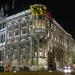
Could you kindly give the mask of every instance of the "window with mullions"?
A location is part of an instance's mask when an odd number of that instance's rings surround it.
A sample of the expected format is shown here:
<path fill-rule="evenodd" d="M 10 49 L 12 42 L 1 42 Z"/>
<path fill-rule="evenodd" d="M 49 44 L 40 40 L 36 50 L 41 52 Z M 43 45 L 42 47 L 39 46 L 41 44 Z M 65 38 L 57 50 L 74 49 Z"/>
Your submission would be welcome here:
<path fill-rule="evenodd" d="M 19 35 L 19 30 L 15 30 L 15 36 L 18 35 Z"/>
<path fill-rule="evenodd" d="M 39 52 L 39 57 L 43 57 L 43 52 Z"/>
<path fill-rule="evenodd" d="M 12 37 L 13 36 L 13 32 L 12 31 L 8 33 L 8 37 Z"/>
<path fill-rule="evenodd" d="M 1 37 L 1 43 L 5 42 L 5 34 L 2 34 Z"/>
<path fill-rule="evenodd" d="M 26 28 L 23 28 L 22 30 L 22 34 L 25 34 L 26 32 Z"/>

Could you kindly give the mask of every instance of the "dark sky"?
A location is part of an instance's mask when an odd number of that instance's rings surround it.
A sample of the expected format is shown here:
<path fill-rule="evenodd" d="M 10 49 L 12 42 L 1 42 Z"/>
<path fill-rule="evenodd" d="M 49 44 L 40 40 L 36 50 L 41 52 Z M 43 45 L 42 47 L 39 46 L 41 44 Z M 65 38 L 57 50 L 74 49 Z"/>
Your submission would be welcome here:
<path fill-rule="evenodd" d="M 72 35 L 72 36 L 75 40 L 75 0 L 15 0 L 15 5 L 14 9 L 11 9 L 13 0 L 1 0 L 0 3 L 0 8 L 2 5 L 5 6 L 7 2 L 10 7 L 7 9 L 10 9 L 6 11 L 7 10 L 5 10 L 8 14 L 9 12 L 9 15 L 11 15 L 20 11 L 24 10 L 24 8 L 28 8 L 30 4 L 40 3 L 46 5 L 48 7 L 48 11 L 50 11 L 51 9 L 52 15 L 52 16 L 65 30 Z"/>

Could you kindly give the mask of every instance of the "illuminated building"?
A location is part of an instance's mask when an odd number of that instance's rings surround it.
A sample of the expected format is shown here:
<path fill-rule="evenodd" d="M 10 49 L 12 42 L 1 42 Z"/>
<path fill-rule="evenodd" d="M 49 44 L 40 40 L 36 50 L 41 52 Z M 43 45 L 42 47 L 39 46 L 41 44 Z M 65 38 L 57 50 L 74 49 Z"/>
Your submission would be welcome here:
<path fill-rule="evenodd" d="M 40 4 L 34 4 L 36 5 L 31 5 L 31 9 L 25 10 L 23 11 L 8 17 L 1 20 L 0 23 L 0 24 L 4 25 L 3 24 L 5 25 L 4 31 L 3 29 L 2 33 L 0 29 L 1 34 L 0 32 L 0 37 L 4 36 L 5 38 L 6 39 L 2 42 L 1 42 L 3 38 L 1 38 L 0 45 L 0 51 L 2 51 L 4 56 L 0 55 L 2 56 L 1 65 L 3 64 L 4 65 L 10 65 L 15 68 L 15 66 L 18 71 L 19 69 L 19 67 L 27 66 L 30 67 L 31 71 L 32 70 L 36 69 L 34 70 L 41 69 L 43 67 L 47 68 L 49 64 L 53 64 L 54 61 L 59 62 L 59 61 L 63 63 L 62 64 L 67 61 L 69 49 L 67 48 L 69 48 L 69 44 L 68 43 L 69 37 L 71 38 L 73 38 L 69 36 L 72 36 L 66 32 L 53 18 L 52 22 L 47 14 L 45 14 L 47 8 L 44 5 Z M 46 61 L 49 60 L 49 62 Z"/>
<path fill-rule="evenodd" d="M 5 51 L 5 41 L 6 37 L 5 39 L 6 35 L 6 21 L 4 17 L 4 14 L 3 7 L 1 7 L 0 14 L 0 67 L 3 63 L 4 59 L 3 57 L 5 57 L 5 53 L 4 55 Z"/>

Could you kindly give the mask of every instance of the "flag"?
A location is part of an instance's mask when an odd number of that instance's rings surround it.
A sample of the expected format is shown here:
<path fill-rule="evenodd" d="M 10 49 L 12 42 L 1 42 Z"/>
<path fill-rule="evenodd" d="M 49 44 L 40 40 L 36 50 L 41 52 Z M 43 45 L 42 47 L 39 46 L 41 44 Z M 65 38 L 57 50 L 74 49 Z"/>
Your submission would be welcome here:
<path fill-rule="evenodd" d="M 46 14 L 49 19 L 53 19 L 52 18 L 49 11 L 46 11 Z"/>
<path fill-rule="evenodd" d="M 46 14 L 51 23 L 53 23 L 52 11 L 52 8 L 49 13 L 49 11 L 46 11 Z"/>
<path fill-rule="evenodd" d="M 41 15 L 45 13 L 45 11 L 42 6 L 36 6 L 30 5 L 30 10 L 31 8 L 32 15 Z"/>

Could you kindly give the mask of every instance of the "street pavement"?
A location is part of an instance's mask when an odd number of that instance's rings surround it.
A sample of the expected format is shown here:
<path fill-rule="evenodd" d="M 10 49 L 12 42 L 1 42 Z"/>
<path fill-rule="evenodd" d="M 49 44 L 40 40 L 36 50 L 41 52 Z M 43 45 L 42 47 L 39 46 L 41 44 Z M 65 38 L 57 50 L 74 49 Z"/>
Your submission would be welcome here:
<path fill-rule="evenodd" d="M 75 75 L 75 71 L 74 71 L 70 73 L 66 73 L 59 71 L 54 71 L 50 72 L 46 71 L 28 71 L 24 72 L 0 72 L 0 75 Z"/>

